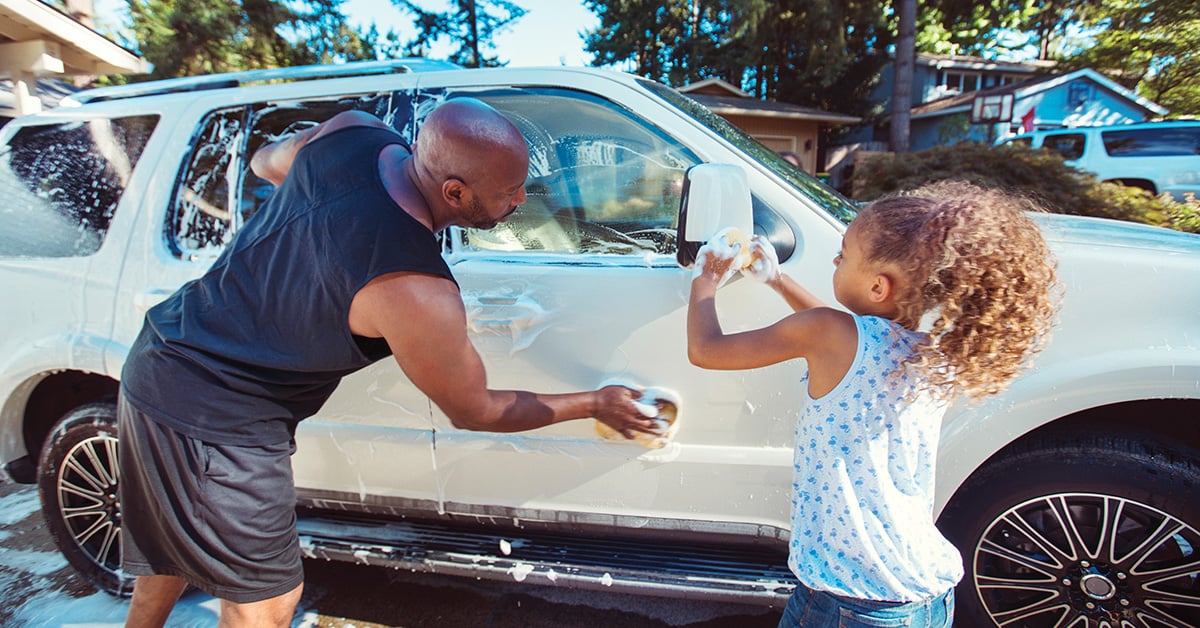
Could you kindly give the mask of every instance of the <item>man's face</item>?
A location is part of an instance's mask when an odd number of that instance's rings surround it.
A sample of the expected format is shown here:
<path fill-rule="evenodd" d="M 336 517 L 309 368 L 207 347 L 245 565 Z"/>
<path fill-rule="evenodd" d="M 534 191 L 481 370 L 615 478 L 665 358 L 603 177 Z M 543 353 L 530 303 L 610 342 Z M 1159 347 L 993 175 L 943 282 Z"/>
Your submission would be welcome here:
<path fill-rule="evenodd" d="M 477 181 L 466 184 L 470 191 L 470 199 L 463 208 L 462 225 L 482 229 L 491 229 L 504 220 L 526 201 L 525 184 L 528 174 L 528 159 L 526 155 L 525 159 L 513 159 L 505 163 L 498 164 Z"/>
<path fill-rule="evenodd" d="M 464 212 L 464 222 L 468 226 L 480 229 L 492 229 L 514 212 L 526 199 L 524 184 L 524 178 L 516 185 L 492 194 L 485 197 L 486 190 L 478 190 L 485 193 L 473 194 Z"/>

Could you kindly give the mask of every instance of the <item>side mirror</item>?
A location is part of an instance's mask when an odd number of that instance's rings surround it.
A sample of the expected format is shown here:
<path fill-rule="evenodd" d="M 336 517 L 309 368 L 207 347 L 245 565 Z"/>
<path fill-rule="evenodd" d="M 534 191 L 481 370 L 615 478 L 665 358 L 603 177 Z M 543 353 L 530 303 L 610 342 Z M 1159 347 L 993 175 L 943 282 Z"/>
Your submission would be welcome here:
<path fill-rule="evenodd" d="M 745 170 L 740 166 L 733 164 L 706 163 L 693 166 L 687 170 L 684 176 L 676 238 L 677 246 L 677 262 L 685 268 L 693 265 L 699 248 L 713 236 L 727 227 L 736 227 L 748 235 L 754 233 L 754 224 L 751 195 Z"/>

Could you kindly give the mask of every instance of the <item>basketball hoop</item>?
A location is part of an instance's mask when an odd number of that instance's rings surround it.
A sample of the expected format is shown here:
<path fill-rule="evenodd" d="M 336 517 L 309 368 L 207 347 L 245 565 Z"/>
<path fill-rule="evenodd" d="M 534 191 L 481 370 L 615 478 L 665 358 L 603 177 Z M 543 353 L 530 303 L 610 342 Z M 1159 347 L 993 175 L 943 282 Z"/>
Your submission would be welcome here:
<path fill-rule="evenodd" d="M 1012 116 L 1014 97 L 1012 93 L 991 95 L 978 95 L 973 98 L 971 124 L 981 124 L 1003 122 L 1011 122 Z"/>

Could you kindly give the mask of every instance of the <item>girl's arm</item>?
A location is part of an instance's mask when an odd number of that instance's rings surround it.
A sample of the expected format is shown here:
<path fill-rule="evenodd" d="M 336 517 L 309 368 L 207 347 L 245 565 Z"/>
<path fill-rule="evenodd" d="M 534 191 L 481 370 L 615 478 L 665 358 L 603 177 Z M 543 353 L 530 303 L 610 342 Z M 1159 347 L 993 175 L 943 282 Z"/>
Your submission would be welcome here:
<path fill-rule="evenodd" d="M 787 274 L 779 273 L 774 280 L 767 280 L 765 283 L 783 297 L 790 307 L 796 312 L 821 307 L 826 307 L 825 303 L 818 298 Z"/>
<path fill-rule="evenodd" d="M 723 332 L 717 315 L 715 303 L 716 293 L 733 260 L 710 257 L 702 258 L 703 267 L 692 281 L 687 324 L 688 356 L 692 363 L 703 368 L 727 370 L 757 368 L 800 357 L 809 359 L 810 372 L 823 382 L 826 369 L 830 370 L 829 377 L 840 377 L 852 362 L 857 340 L 857 331 L 852 317 L 844 312 L 824 307 L 806 307 L 765 328 L 727 335 Z M 789 278 L 777 289 L 792 303 L 820 303 L 813 296 Z"/>
<path fill-rule="evenodd" d="M 751 237 L 749 250 L 750 262 L 746 268 L 742 269 L 742 273 L 757 281 L 764 283 L 780 294 L 795 312 L 825 306 L 823 302 L 793 279 L 781 272 L 776 252 L 772 244 L 760 235 Z"/>

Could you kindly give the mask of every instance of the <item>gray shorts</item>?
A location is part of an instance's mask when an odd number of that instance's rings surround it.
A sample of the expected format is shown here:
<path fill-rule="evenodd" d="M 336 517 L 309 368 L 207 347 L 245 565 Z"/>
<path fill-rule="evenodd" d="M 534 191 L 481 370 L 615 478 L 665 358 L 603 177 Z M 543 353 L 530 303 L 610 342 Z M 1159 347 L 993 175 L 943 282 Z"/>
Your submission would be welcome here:
<path fill-rule="evenodd" d="M 295 492 L 290 457 L 296 448 L 293 441 L 265 447 L 216 445 L 190 438 L 156 422 L 128 403 L 123 394 L 118 402 L 119 484 L 122 520 L 122 569 L 133 576 L 170 575 L 184 578 L 189 584 L 218 598 L 237 603 L 255 602 L 287 593 L 303 582 L 303 569 L 296 527 Z"/>

